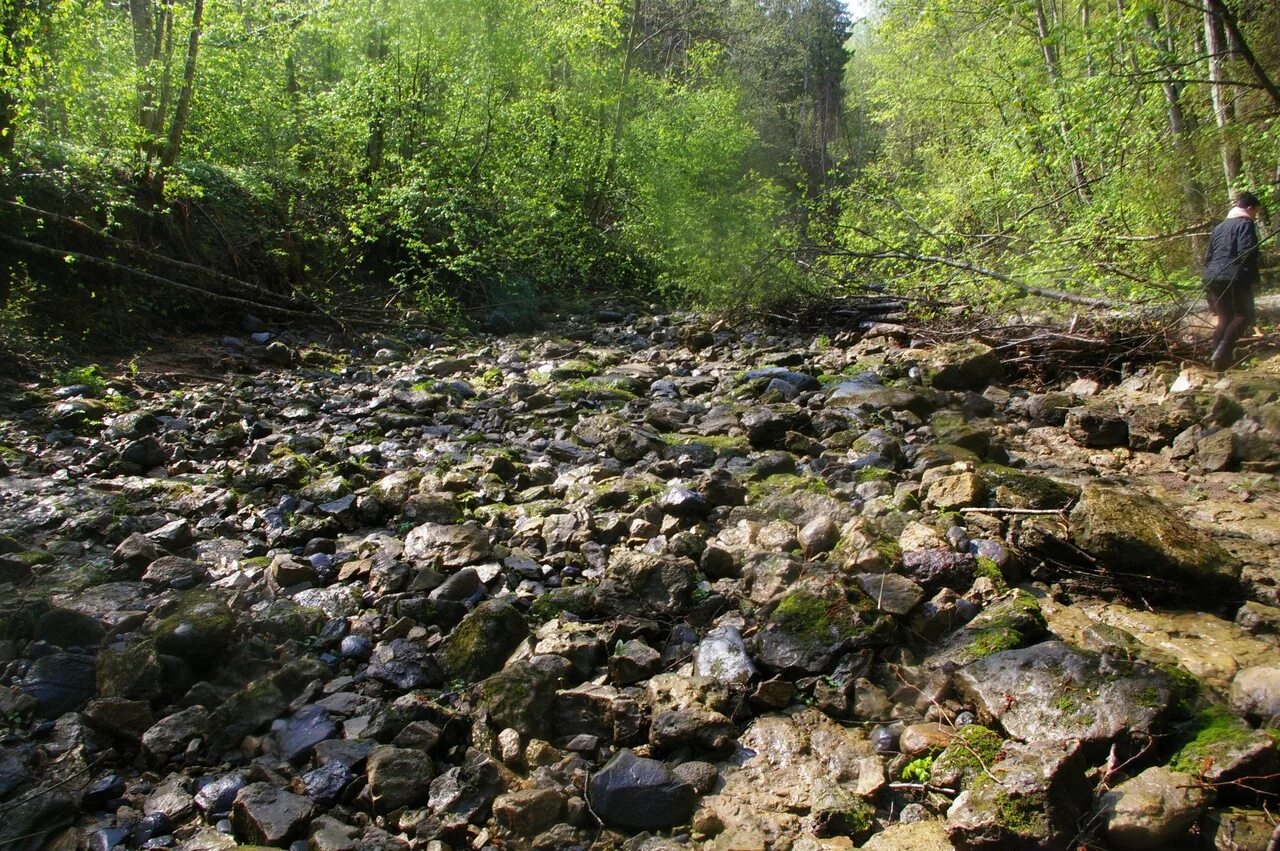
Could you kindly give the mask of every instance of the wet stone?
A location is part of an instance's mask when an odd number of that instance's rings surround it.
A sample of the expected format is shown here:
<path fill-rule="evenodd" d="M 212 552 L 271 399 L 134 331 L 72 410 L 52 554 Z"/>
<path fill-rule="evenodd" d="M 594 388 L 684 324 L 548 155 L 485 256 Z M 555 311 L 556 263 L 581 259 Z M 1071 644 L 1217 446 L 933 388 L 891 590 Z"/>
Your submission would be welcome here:
<path fill-rule="evenodd" d="M 35 660 L 21 682 L 21 690 L 36 700 L 40 714 L 47 718 L 52 718 L 81 707 L 94 693 L 96 688 L 95 661 L 92 656 L 69 653 L 55 653 Z"/>
<path fill-rule="evenodd" d="M 280 752 L 282 757 L 289 762 L 298 763 L 308 759 L 316 745 L 320 742 L 333 737 L 337 731 L 336 724 L 331 720 L 328 712 L 321 706 L 309 705 L 301 708 L 287 721 L 284 728 L 279 734 Z"/>
<path fill-rule="evenodd" d="M 308 799 L 274 787 L 267 783 L 259 782 L 245 787 L 237 793 L 232 812 L 232 820 L 237 836 L 253 844 L 278 846 L 301 834 L 313 811 L 313 805 Z"/>
<path fill-rule="evenodd" d="M 194 803 L 199 810 L 209 816 L 230 812 L 238 792 L 248 784 L 245 774 L 233 772 L 212 779 L 198 788 L 194 798 Z"/>

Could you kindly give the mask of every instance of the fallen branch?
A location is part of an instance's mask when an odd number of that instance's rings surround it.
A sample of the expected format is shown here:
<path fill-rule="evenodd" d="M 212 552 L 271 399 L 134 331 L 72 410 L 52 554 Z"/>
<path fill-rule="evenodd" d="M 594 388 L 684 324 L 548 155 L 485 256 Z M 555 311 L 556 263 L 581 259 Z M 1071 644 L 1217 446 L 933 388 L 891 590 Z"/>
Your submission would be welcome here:
<path fill-rule="evenodd" d="M 1058 290 L 1052 290 L 1034 286 L 997 271 L 963 261 L 936 255 L 917 254 L 900 250 L 891 250 L 875 252 L 862 252 L 846 250 L 829 250 L 827 254 L 862 259 L 893 259 L 932 265 L 941 265 L 975 274 L 1005 283 L 1024 293 L 1062 302 L 1103 309 L 1113 309 L 1118 305 L 1107 299 L 1083 296 Z"/>
<path fill-rule="evenodd" d="M 63 259 L 69 258 L 80 262 L 103 267 L 113 271 L 182 291 L 205 297 L 249 307 L 307 319 L 328 318 L 315 313 L 300 311 L 219 293 L 182 283 L 88 254 L 50 247 L 0 234 L 0 240 L 28 253 Z"/>
<path fill-rule="evenodd" d="M 1005 507 L 965 507 L 959 509 L 959 513 L 966 514 L 970 513 L 1036 515 L 1061 515 L 1068 509 L 1036 509 Z"/>

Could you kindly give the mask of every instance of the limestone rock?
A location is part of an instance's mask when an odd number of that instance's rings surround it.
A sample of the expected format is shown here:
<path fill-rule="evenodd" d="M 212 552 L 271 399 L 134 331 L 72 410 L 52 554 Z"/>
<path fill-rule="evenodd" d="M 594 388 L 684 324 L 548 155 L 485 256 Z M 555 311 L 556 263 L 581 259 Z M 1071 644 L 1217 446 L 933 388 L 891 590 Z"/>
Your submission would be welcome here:
<path fill-rule="evenodd" d="M 406 559 L 425 563 L 448 569 L 461 567 L 483 561 L 491 556 L 492 550 L 488 536 L 482 529 L 471 525 L 444 525 L 429 522 L 420 525 L 411 530 L 405 538 L 404 555 Z"/>
<path fill-rule="evenodd" d="M 1280 666 L 1259 666 L 1244 667 L 1237 672 L 1231 684 L 1230 697 L 1232 707 L 1241 714 L 1255 717 L 1267 722 L 1280 715 Z"/>
<path fill-rule="evenodd" d="M 1078 740 L 1089 743 L 1110 742 L 1127 735 L 1141 735 L 1152 730 L 1152 723 L 1163 714 L 1173 695 L 1172 685 L 1164 675 L 1141 665 L 1112 660 L 1104 664 L 1101 658 L 1077 652 L 1058 641 L 1049 641 L 1029 647 L 995 653 L 964 666 L 955 674 L 956 689 L 975 705 L 981 715 L 997 722 L 1011 737 L 1029 742 Z"/>
<path fill-rule="evenodd" d="M 947 832 L 951 840 L 960 847 L 989 847 L 1027 849 L 1061 848 L 1062 839 L 1073 835 L 1090 802 L 1091 791 L 1084 777 L 1085 764 L 1077 741 L 1061 739 L 1008 744 L 1002 749 L 1003 758 L 988 768 L 991 775 L 973 783 L 954 800 L 947 813 Z"/>
<path fill-rule="evenodd" d="M 1162 849 L 1183 836 L 1207 808 L 1211 800 L 1209 789 L 1198 786 L 1193 777 L 1168 770 L 1160 766 L 1153 766 L 1104 794 L 1099 803 L 1105 821 L 1108 840 L 1117 851 L 1143 851 L 1147 849 Z"/>
<path fill-rule="evenodd" d="M 1193 529 L 1166 506 L 1149 496 L 1134 491 L 1091 483 L 1083 488 L 1080 500 L 1070 515 L 1073 543 L 1097 559 L 1102 566 L 1119 572 L 1150 576 L 1177 584 L 1196 583 L 1196 594 L 1206 587 L 1220 588 L 1234 586 L 1240 575 L 1240 564 L 1214 541 Z"/>
<path fill-rule="evenodd" d="M 693 820 L 695 829 L 729 842 L 732 837 L 749 835 L 766 844 L 789 842 L 802 835 L 863 835 L 871 824 L 871 809 L 868 803 L 885 785 L 884 766 L 862 729 L 844 727 L 815 709 L 805 708 L 784 713 L 758 716 L 738 742 L 752 754 L 740 768 L 727 772 L 722 789 L 703 799 Z"/>

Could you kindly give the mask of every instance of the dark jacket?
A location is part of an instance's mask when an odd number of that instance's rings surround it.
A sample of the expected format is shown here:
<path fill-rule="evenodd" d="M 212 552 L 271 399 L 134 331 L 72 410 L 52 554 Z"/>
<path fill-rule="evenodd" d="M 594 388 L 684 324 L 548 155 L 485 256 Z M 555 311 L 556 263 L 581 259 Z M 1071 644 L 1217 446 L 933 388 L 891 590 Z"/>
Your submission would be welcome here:
<path fill-rule="evenodd" d="M 1259 281 L 1259 242 L 1255 223 L 1249 217 L 1228 218 L 1216 226 L 1212 233 L 1204 263 L 1203 281 L 1207 284 L 1212 283 L 1224 284 L 1240 283 L 1252 286 Z"/>

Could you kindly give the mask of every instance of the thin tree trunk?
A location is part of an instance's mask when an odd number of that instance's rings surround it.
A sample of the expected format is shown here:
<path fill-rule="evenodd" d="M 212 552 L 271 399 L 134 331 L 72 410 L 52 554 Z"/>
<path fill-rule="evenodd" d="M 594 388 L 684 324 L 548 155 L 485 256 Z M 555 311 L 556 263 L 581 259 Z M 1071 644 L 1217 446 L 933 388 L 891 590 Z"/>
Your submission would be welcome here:
<path fill-rule="evenodd" d="M 1176 76 L 1170 61 L 1174 53 L 1171 39 L 1162 37 L 1160 23 L 1154 10 L 1148 10 L 1145 15 L 1145 22 L 1151 34 L 1151 40 L 1160 55 L 1159 65 L 1163 78 L 1161 84 L 1167 107 L 1167 119 L 1172 140 L 1179 159 L 1180 186 L 1188 220 L 1199 220 L 1206 211 L 1204 190 L 1195 178 L 1192 168 L 1195 156 L 1181 102 L 1182 84 L 1175 82 Z"/>
<path fill-rule="evenodd" d="M 1234 104 L 1227 91 L 1224 63 L 1228 53 L 1220 16 L 1215 5 L 1215 0 L 1204 0 L 1204 28 L 1210 90 L 1215 118 L 1219 130 L 1221 154 L 1226 190 L 1229 196 L 1241 172 L 1242 156 L 1239 146 L 1231 137 L 1231 129 L 1234 122 Z"/>
<path fill-rule="evenodd" d="M 8 155 L 14 151 L 17 123 L 18 101 L 16 95 L 7 88 L 0 89 L 0 155 Z M 24 6 L 23 2 L 13 2 L 5 5 L 4 17 L 0 22 L 0 36 L 9 45 L 16 61 L 18 48 L 17 42 Z M 5 279 L 0 279 L 0 287 L 4 284 Z M 0 308 L 5 303 L 0 300 Z"/>
<path fill-rule="evenodd" d="M 1262 89 L 1266 92 L 1275 110 L 1280 113 L 1280 89 L 1257 59 L 1239 28 L 1236 18 L 1224 0 L 1207 0 L 1208 6 L 1215 12 L 1230 38 L 1234 50 L 1239 53 Z"/>
<path fill-rule="evenodd" d="M 184 133 L 194 89 L 195 70 L 200 37 L 205 0 L 195 0 L 192 22 L 183 74 L 183 81 L 165 149 L 160 163 L 162 171 L 171 167 L 176 160 Z"/>
<path fill-rule="evenodd" d="M 635 63 L 636 44 L 640 23 L 640 0 L 633 0 L 630 25 L 626 42 L 624 60 L 618 90 L 614 113 L 612 134 L 608 158 L 602 183 L 602 191 L 607 191 L 616 175 L 623 135 L 626 99 L 629 82 Z"/>
<path fill-rule="evenodd" d="M 1036 24 L 1043 56 L 1050 82 L 1054 89 L 1059 110 L 1063 109 L 1062 97 L 1059 87 L 1061 83 L 1061 75 L 1057 50 L 1052 39 L 1048 20 L 1045 11 L 1043 0 L 1037 0 L 1035 7 Z M 1065 146 L 1070 153 L 1070 160 L 1073 184 L 1080 199 L 1086 202 L 1089 198 L 1088 183 L 1083 158 L 1073 150 L 1071 127 L 1063 118 L 1059 123 L 1059 131 Z"/>

